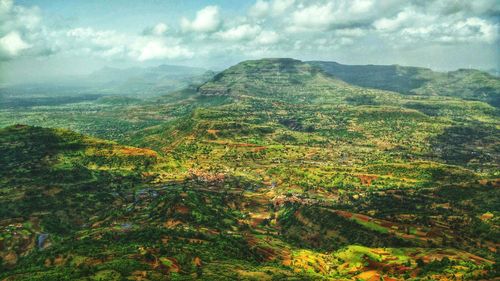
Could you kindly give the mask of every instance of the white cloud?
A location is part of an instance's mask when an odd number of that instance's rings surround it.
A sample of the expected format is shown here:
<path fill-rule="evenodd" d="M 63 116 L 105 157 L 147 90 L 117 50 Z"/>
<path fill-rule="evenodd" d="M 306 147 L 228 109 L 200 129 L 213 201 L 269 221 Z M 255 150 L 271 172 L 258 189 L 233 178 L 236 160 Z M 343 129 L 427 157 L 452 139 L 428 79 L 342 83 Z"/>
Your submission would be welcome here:
<path fill-rule="evenodd" d="M 229 41 L 234 41 L 249 40 L 255 38 L 255 36 L 259 33 L 261 29 L 259 26 L 255 25 L 244 24 L 229 29 L 224 31 L 217 32 L 215 35 L 219 38 Z"/>
<path fill-rule="evenodd" d="M 273 14 L 281 15 L 282 14 L 295 3 L 295 0 L 274 0 L 272 3 L 272 10 Z"/>
<path fill-rule="evenodd" d="M 14 5 L 13 1 L 7 0 L 0 0 L 0 60 L 7 60 L 21 55 L 24 51 L 32 48 L 32 42 L 30 42 L 31 33 L 36 33 L 39 26 L 40 18 L 38 8 L 27 8 Z"/>
<path fill-rule="evenodd" d="M 168 29 L 168 27 L 167 25 L 163 23 L 158 23 L 153 29 L 153 34 L 157 35 L 161 35 L 165 34 Z"/>
<path fill-rule="evenodd" d="M 339 51 L 364 53 L 369 47 L 381 54 L 389 48 L 398 48 L 403 51 L 420 46 L 452 46 L 472 42 L 485 45 L 489 48 L 498 41 L 499 24 L 494 20 L 500 9 L 494 0 L 477 0 L 473 1 L 457 0 L 426 1 L 386 0 L 256 0 L 246 15 L 236 15 L 223 21 L 221 8 L 207 5 L 190 18 L 173 19 L 174 24 L 159 22 L 155 25 L 145 27 L 141 33 L 112 30 L 104 30 L 94 27 L 47 25 L 38 8 L 16 5 L 10 0 L 0 0 L 0 60 L 13 59 L 24 56 L 41 56 L 90 57 L 111 60 L 126 60 L 139 61 L 189 58 L 194 57 L 203 59 L 236 57 L 241 58 L 255 55 L 268 56 L 322 56 Z"/>
<path fill-rule="evenodd" d="M 371 12 L 374 7 L 375 1 L 373 0 L 354 0 L 350 1 L 352 2 L 350 10 L 352 13 L 359 14 L 367 13 Z"/>
<path fill-rule="evenodd" d="M 455 24 L 454 28 L 457 32 L 456 33 L 466 38 L 471 37 L 475 39 L 489 43 L 494 44 L 498 38 L 499 34 L 499 25 L 490 23 L 485 20 L 479 18 L 473 17 L 465 20 L 459 21 Z"/>
<path fill-rule="evenodd" d="M 435 20 L 435 16 L 430 16 L 416 12 L 413 8 L 408 8 L 398 13 L 395 17 L 391 18 L 382 18 L 374 22 L 373 25 L 376 29 L 381 31 L 388 32 L 394 31 L 406 26 L 411 25 L 424 25 Z"/>
<path fill-rule="evenodd" d="M 184 31 L 190 31 L 206 33 L 212 32 L 216 31 L 219 27 L 221 23 L 219 16 L 219 8 L 216 6 L 208 6 L 198 11 L 194 20 L 192 22 L 186 18 L 181 18 L 181 26 Z"/>
<path fill-rule="evenodd" d="M 395 17 L 378 19 L 373 23 L 373 27 L 378 31 L 381 36 L 396 43 L 396 45 L 403 46 L 419 42 L 423 43 L 450 44 L 455 44 L 468 42 L 475 43 L 481 42 L 490 44 L 494 44 L 498 38 L 499 25 L 477 17 L 464 18 L 460 13 L 449 13 L 445 15 L 428 14 L 425 9 L 417 9 L 417 7 L 410 7 L 398 13 Z M 436 7 L 429 7 L 433 9 Z"/>
<path fill-rule="evenodd" d="M 136 42 L 133 46 L 130 54 L 139 61 L 142 61 L 158 59 L 173 59 L 190 57 L 194 54 L 188 50 L 180 45 L 176 44 L 169 45 L 165 40 L 161 39 L 141 39 Z"/>
<path fill-rule="evenodd" d="M 435 24 L 431 24 L 426 26 L 414 27 L 408 27 L 401 30 L 399 34 L 407 42 L 413 42 L 422 41 L 451 44 L 449 43 L 480 42 L 494 44 L 498 37 L 498 33 L 499 29 L 498 25 L 491 24 L 484 20 L 475 17 L 453 22 L 448 22 Z"/>
<path fill-rule="evenodd" d="M 280 38 L 277 32 L 273 31 L 262 31 L 257 37 L 255 40 L 256 43 L 262 45 L 269 45 L 277 43 L 280 39 Z"/>
<path fill-rule="evenodd" d="M 15 57 L 16 56 L 22 51 L 31 47 L 30 45 L 23 40 L 18 32 L 14 31 L 13 31 L 0 38 L 0 54 L 3 53 L 11 57 Z"/>
<path fill-rule="evenodd" d="M 60 40 L 57 47 L 62 52 L 72 53 L 76 55 L 83 52 L 88 53 L 95 56 L 107 58 L 110 57 L 120 57 L 122 58 L 126 56 L 127 45 L 130 43 L 129 37 L 112 30 L 95 30 L 92 28 L 74 28 L 66 31 L 65 34 L 55 36 Z"/>
<path fill-rule="evenodd" d="M 301 8 L 292 14 L 292 21 L 293 25 L 291 28 L 292 31 L 297 31 L 311 29 L 324 29 L 329 27 L 334 21 L 334 6 L 332 2 L 330 2 L 323 5 L 317 4 Z"/>
<path fill-rule="evenodd" d="M 95 55 L 102 57 L 106 57 L 123 58 L 128 57 L 140 61 L 159 59 L 173 59 L 189 57 L 193 54 L 185 47 L 181 46 L 180 42 L 172 39 L 168 40 L 163 37 L 144 35 L 146 36 L 132 36 L 118 33 L 115 31 L 97 31 L 91 28 L 77 28 L 66 31 L 67 38 L 73 38 L 67 41 L 76 43 L 77 46 L 74 44 L 66 45 L 64 49 L 73 49 L 77 51 L 86 50 Z M 166 31 L 164 27 L 157 25 L 151 31 L 158 35 L 162 34 Z M 157 32 L 153 31 L 157 27 L 159 27 Z M 69 47 L 73 45 L 73 48 Z"/>
<path fill-rule="evenodd" d="M 13 5 L 13 1 L 11 0 L 0 0 L 0 15 L 3 15 L 7 13 L 12 9 Z"/>
<path fill-rule="evenodd" d="M 268 16 L 276 17 L 282 15 L 294 5 L 296 1 L 294 0 L 272 0 L 274 1 L 257 0 L 255 4 L 250 8 L 249 13 L 250 16 L 260 18 Z"/>
<path fill-rule="evenodd" d="M 158 36 L 162 36 L 166 34 L 169 29 L 168 25 L 164 23 L 161 22 L 152 27 L 148 27 L 143 30 L 143 35 L 149 35 Z"/>
<path fill-rule="evenodd" d="M 250 9 L 250 15 L 254 17 L 262 17 L 266 16 L 269 11 L 270 7 L 270 6 L 269 2 L 262 0 L 257 0 L 257 1 Z"/>

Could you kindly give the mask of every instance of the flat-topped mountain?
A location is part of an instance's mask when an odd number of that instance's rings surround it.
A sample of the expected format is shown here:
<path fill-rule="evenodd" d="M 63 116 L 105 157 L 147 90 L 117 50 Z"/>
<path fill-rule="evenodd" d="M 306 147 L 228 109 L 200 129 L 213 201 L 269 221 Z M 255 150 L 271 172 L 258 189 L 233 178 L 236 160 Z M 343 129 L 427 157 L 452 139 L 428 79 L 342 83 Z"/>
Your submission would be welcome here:
<path fill-rule="evenodd" d="M 229 68 L 216 75 L 213 79 L 202 85 L 199 90 L 202 95 L 227 95 L 238 96 L 245 95 L 257 97 L 278 98 L 285 96 L 290 99 L 299 96 L 313 98 L 315 90 L 321 91 L 321 88 L 328 88 L 333 89 L 341 86 L 345 86 L 345 83 L 327 74 L 320 69 L 298 60 L 297 59 L 268 59 L 245 61 Z"/>

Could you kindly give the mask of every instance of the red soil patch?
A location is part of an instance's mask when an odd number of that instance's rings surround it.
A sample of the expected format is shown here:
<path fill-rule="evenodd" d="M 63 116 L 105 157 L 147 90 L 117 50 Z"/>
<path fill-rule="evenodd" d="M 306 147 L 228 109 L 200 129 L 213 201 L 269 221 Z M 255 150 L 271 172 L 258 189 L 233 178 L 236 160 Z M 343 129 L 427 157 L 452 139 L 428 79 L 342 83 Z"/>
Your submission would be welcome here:
<path fill-rule="evenodd" d="M 371 218 L 367 216 L 359 214 L 356 214 L 355 217 L 356 218 L 363 221 L 368 222 L 372 219 Z"/>
<path fill-rule="evenodd" d="M 266 147 L 257 147 L 252 150 L 254 152 L 258 152 L 266 150 Z"/>
<path fill-rule="evenodd" d="M 190 213 L 190 209 L 187 207 L 183 205 L 178 205 L 175 208 L 174 207 L 175 211 L 181 214 L 188 214 Z"/>
<path fill-rule="evenodd" d="M 195 257 L 193 260 L 193 264 L 198 267 L 202 265 L 202 261 L 199 257 Z"/>
<path fill-rule="evenodd" d="M 358 177 L 360 180 L 362 185 L 369 186 L 371 186 L 373 180 L 375 180 L 379 177 L 378 176 L 370 175 L 358 175 Z"/>
<path fill-rule="evenodd" d="M 267 247 L 261 244 L 259 240 L 252 235 L 247 235 L 245 238 L 250 246 L 254 248 L 254 250 L 258 252 L 264 259 L 266 261 L 271 261 L 275 260 L 279 257 L 278 256 L 277 252 L 273 249 L 269 247 Z"/>
<path fill-rule="evenodd" d="M 480 219 L 484 221 L 485 220 L 489 220 L 493 218 L 495 216 L 491 213 L 486 213 L 482 215 L 481 215 Z"/>
<path fill-rule="evenodd" d="M 386 221 L 378 221 L 380 222 L 379 224 L 384 227 L 388 228 L 392 228 L 393 226 L 397 226 L 396 225 L 390 222 Z"/>
<path fill-rule="evenodd" d="M 347 218 L 351 218 L 353 215 L 354 214 L 344 211 L 336 210 L 338 211 L 335 211 L 337 214 L 343 217 Z"/>
<path fill-rule="evenodd" d="M 365 256 L 364 259 L 365 263 L 369 264 L 364 268 L 380 271 L 387 272 L 394 272 L 403 273 L 411 269 L 411 268 L 404 266 L 396 264 L 388 264 L 370 259 L 369 257 Z"/>
<path fill-rule="evenodd" d="M 215 137 L 217 133 L 221 131 L 220 130 L 208 129 L 207 132 L 208 133 L 214 135 Z"/>
<path fill-rule="evenodd" d="M 254 228 L 260 225 L 264 220 L 264 218 L 252 218 L 251 223 L 252 227 L 254 227 Z"/>
<path fill-rule="evenodd" d="M 494 262 L 472 254 L 468 254 L 468 258 L 469 258 L 475 261 L 477 265 L 484 263 L 494 264 Z"/>
<path fill-rule="evenodd" d="M 164 223 L 164 227 L 168 228 L 172 228 L 180 224 L 182 224 L 182 222 L 177 220 L 169 220 Z"/>
<path fill-rule="evenodd" d="M 292 256 L 291 253 L 285 250 L 282 254 L 282 265 L 285 266 L 291 266 L 292 264 L 292 258 L 291 260 Z"/>

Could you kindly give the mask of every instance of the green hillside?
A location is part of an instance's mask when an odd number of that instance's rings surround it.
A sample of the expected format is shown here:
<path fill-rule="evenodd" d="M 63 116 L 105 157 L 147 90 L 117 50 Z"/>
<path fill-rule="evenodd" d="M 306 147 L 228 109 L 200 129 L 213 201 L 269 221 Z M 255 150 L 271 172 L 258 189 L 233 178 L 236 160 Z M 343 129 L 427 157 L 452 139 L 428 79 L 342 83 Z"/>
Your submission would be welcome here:
<path fill-rule="evenodd" d="M 101 138 L 91 137 L 66 130 L 17 125 L 0 129 L 0 252 L 1 262 L 0 279 L 13 280 L 423 280 L 487 280 L 497 276 L 499 224 L 499 114 L 491 99 L 499 90 L 498 81 L 480 72 L 464 71 L 448 74 L 450 81 L 431 77 L 442 75 L 426 69 L 372 66 L 358 78 L 359 67 L 345 68 L 334 63 L 308 63 L 290 59 L 265 59 L 242 62 L 219 73 L 205 83 L 153 100 L 107 99 L 92 103 L 93 113 L 84 109 L 88 104 L 73 104 L 79 111 L 63 106 L 33 107 L 30 113 L 18 112 L 8 119 L 7 112 L 0 112 L 5 124 L 20 121 L 46 127 L 67 127 Z M 478 89 L 490 87 L 489 94 L 480 97 Z M 468 85 L 457 95 L 454 89 L 459 85 Z M 439 94 L 429 92 L 440 88 Z M 37 110 L 44 113 L 35 118 Z"/>
<path fill-rule="evenodd" d="M 427 68 L 415 67 L 408 67 L 396 65 L 385 66 L 383 65 L 344 65 L 334 62 L 311 61 L 307 63 L 318 67 L 335 77 L 354 85 L 385 90 L 393 91 L 405 94 L 432 96 L 444 96 L 457 97 L 468 100 L 476 100 L 488 103 L 498 108 L 500 105 L 500 78 L 492 75 L 488 73 L 476 70 L 461 69 L 456 71 L 446 72 L 435 72 Z"/>

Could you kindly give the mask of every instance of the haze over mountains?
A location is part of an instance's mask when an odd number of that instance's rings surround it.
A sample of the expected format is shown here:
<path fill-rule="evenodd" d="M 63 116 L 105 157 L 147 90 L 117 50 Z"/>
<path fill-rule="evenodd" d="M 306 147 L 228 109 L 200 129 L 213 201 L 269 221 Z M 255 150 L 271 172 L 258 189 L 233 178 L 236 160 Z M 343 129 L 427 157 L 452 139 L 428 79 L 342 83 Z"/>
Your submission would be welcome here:
<path fill-rule="evenodd" d="M 73 77 L 61 77 L 57 80 L 33 84 L 19 84 L 0 88 L 0 94 L 5 98 L 19 98 L 23 95 L 30 94 L 26 98 L 43 96 L 47 91 L 52 95 L 59 94 L 63 95 L 88 94 L 95 96 L 102 95 L 125 95 L 137 98 L 147 98 L 164 94 L 185 88 L 191 85 L 200 84 L 215 75 L 214 71 L 193 67 L 170 65 L 160 65 L 156 67 L 139 68 L 139 67 L 122 69 L 106 67 L 85 76 Z M 442 95 L 459 96 L 470 99 L 477 99 L 498 106 L 498 94 L 495 90 L 499 83 L 497 77 L 482 71 L 462 69 L 448 72 L 436 72 L 426 68 L 394 65 L 345 65 L 334 62 L 310 61 L 309 65 L 316 67 L 335 77 L 353 85 L 416 95 Z"/>
<path fill-rule="evenodd" d="M 68 95 L 83 94 L 106 95 L 125 95 L 140 98 L 146 98 L 160 95 L 187 87 L 191 83 L 200 83 L 211 77 L 212 72 L 206 69 L 172 65 L 158 65 L 160 66 L 142 68 L 138 67 L 121 69 L 106 67 L 84 76 L 62 76 L 53 81 L 49 80 L 44 82 L 12 85 L 0 89 L 0 93 L 5 97 L 16 98 L 28 94 L 39 96 L 50 94 Z"/>

